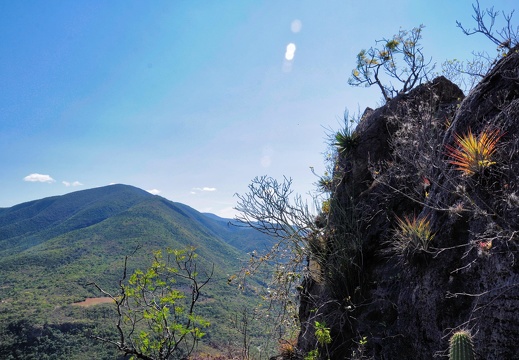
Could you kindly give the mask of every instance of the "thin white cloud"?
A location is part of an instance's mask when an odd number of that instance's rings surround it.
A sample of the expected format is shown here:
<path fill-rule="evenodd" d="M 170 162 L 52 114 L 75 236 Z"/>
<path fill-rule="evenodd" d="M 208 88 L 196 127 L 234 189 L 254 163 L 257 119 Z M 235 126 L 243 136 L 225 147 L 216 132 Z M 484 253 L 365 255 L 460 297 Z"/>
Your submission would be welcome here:
<path fill-rule="evenodd" d="M 33 173 L 23 178 L 24 181 L 31 182 L 41 182 L 52 183 L 56 181 L 49 175 L 40 174 L 36 173 Z"/>
<path fill-rule="evenodd" d="M 75 187 L 84 185 L 81 182 L 77 181 L 71 182 L 73 183 L 66 181 L 62 181 L 63 182 L 61 183 L 67 187 L 71 187 L 69 186 Z"/>
<path fill-rule="evenodd" d="M 212 187 L 205 187 L 201 188 L 193 188 L 193 190 L 208 192 L 213 192 L 217 190 L 216 188 Z"/>
<path fill-rule="evenodd" d="M 157 194 L 161 193 L 161 191 L 157 189 L 151 189 L 149 190 L 145 190 L 148 192 L 154 195 L 159 195 Z"/>

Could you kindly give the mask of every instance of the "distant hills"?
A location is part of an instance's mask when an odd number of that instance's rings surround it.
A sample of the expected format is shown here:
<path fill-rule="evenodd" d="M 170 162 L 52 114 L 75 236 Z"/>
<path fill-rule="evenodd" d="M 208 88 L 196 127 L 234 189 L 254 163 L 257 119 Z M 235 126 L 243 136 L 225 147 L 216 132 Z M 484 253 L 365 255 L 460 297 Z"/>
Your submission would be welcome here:
<path fill-rule="evenodd" d="M 38 342 L 38 336 L 31 341 L 21 338 L 20 319 L 29 321 L 21 327 L 40 331 L 46 326 L 54 326 L 54 331 L 62 332 L 63 324 L 81 324 L 91 330 L 97 328 L 95 312 L 99 309 L 81 309 L 71 306 L 72 303 L 100 295 L 95 289 L 85 285 L 94 281 L 109 289 L 115 288 L 121 274 L 124 257 L 139 249 L 130 260 L 130 268 L 144 267 L 149 263 L 152 250 L 195 246 L 202 262 L 208 266 L 214 263 L 215 273 L 208 296 L 218 299 L 207 315 L 220 321 L 251 301 L 227 283 L 227 278 L 239 269 L 248 256 L 247 252 L 257 249 L 262 250 L 272 245 L 269 238 L 251 229 L 233 225 L 233 220 L 220 218 L 212 214 L 203 214 L 185 205 L 173 202 L 135 187 L 118 184 L 28 202 L 0 210 L 0 322 L 0 349 L 2 353 L 16 351 L 19 342 L 29 342 L 24 358 L 28 358 Z M 96 354 L 87 356 L 84 352 L 62 358 L 102 358 L 98 349 Z M 219 329 L 219 333 L 213 341 L 221 341 L 220 337 L 233 329 Z M 61 358 L 57 352 L 51 358 Z M 108 308 L 107 304 L 94 307 Z M 223 298 L 224 303 L 219 304 L 219 298 Z M 77 332 L 78 326 L 71 326 Z M 72 333 L 65 331 L 65 337 Z M 106 357 L 113 359 L 113 353 Z"/>

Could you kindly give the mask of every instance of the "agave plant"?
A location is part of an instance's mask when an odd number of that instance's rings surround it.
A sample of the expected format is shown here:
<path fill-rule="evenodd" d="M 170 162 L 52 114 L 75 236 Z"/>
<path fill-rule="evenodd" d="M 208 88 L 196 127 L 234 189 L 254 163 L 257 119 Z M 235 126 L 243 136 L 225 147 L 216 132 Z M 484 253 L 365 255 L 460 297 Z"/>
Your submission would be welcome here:
<path fill-rule="evenodd" d="M 448 162 L 459 167 L 456 168 L 462 172 L 467 176 L 473 175 L 482 171 L 495 163 L 492 159 L 493 153 L 494 155 L 498 143 L 503 134 L 499 129 L 491 130 L 485 130 L 476 137 L 469 128 L 468 134 L 463 135 L 455 134 L 456 147 L 446 145 L 447 155 L 452 159 Z"/>

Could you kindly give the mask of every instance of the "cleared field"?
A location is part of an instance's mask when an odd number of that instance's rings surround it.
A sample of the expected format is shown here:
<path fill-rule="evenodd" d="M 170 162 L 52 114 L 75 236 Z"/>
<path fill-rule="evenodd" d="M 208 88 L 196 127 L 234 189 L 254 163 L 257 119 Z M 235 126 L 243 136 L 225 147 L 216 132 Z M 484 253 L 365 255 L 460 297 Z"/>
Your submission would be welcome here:
<path fill-rule="evenodd" d="M 96 298 L 88 298 L 81 302 L 76 302 L 71 305 L 78 306 L 86 307 L 90 306 L 105 303 L 111 303 L 114 301 L 109 297 L 98 297 Z"/>

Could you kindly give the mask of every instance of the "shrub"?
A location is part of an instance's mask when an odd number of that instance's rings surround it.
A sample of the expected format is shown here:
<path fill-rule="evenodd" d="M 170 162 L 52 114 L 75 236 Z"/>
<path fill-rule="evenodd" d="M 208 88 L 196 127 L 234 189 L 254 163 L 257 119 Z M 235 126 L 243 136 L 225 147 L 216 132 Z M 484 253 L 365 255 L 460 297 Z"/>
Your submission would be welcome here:
<path fill-rule="evenodd" d="M 292 359 L 296 359 L 298 354 L 297 349 L 297 338 L 292 338 L 288 340 L 281 340 L 279 344 L 279 352 L 282 358 L 288 360 Z"/>
<path fill-rule="evenodd" d="M 350 77 L 348 83 L 353 86 L 368 86 L 377 85 L 381 91 L 385 101 L 389 100 L 398 94 L 407 93 L 414 87 L 424 81 L 427 81 L 432 72 L 434 65 L 431 66 L 431 60 L 426 60 L 423 54 L 423 49 L 420 43 L 424 26 L 421 25 L 409 31 L 401 30 L 391 38 L 377 41 L 378 46 L 372 47 L 367 50 L 363 49 L 357 54 L 357 67 L 353 69 Z M 396 84 L 401 84 L 400 89 Z"/>

